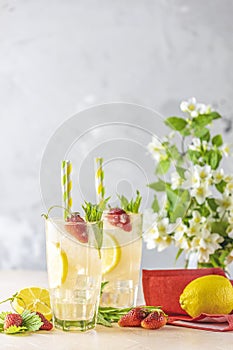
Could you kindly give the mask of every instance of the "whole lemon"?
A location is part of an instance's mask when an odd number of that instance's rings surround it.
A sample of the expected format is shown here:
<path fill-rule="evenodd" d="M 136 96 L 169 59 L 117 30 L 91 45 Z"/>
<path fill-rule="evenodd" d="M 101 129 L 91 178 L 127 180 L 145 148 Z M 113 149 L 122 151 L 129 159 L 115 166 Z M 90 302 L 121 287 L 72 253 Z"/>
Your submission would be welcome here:
<path fill-rule="evenodd" d="M 195 317 L 202 313 L 215 314 L 228 314 L 232 311 L 233 307 L 233 288 L 229 280 L 223 276 L 215 275 L 208 275 L 206 276 L 200 277 L 190 282 L 185 288 L 180 296 L 180 302 L 181 308 L 185 310 L 190 316 Z"/>

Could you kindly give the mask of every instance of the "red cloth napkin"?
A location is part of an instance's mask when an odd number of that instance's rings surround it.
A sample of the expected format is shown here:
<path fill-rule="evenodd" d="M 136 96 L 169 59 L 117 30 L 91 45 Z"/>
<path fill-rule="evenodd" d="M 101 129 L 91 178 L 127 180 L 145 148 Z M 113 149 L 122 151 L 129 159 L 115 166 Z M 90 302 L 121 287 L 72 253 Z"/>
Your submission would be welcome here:
<path fill-rule="evenodd" d="M 204 314 L 204 313 L 198 316 L 199 317 L 192 318 L 188 316 L 170 316 L 168 320 L 168 324 L 185 327 L 198 329 L 202 330 L 215 331 L 215 332 L 220 331 L 222 332 L 227 331 L 232 331 L 233 329 L 233 314 L 227 315 L 214 315 Z"/>
<path fill-rule="evenodd" d="M 189 283 L 194 279 L 205 275 L 214 274 L 226 276 L 224 272 L 221 268 L 205 268 L 201 269 L 188 269 L 166 270 L 142 270 L 142 280 L 144 296 L 146 305 L 157 305 L 162 307 L 163 311 L 169 315 L 168 323 L 172 325 L 215 331 L 229 331 L 233 330 L 233 314 L 229 315 L 214 315 L 202 314 L 195 318 L 191 318 L 180 306 L 179 302 L 179 298 L 185 287 Z"/>
<path fill-rule="evenodd" d="M 224 272 L 221 268 L 204 268 L 202 269 L 187 269 L 165 270 L 142 270 L 142 280 L 144 296 L 146 305 L 158 305 L 162 307 L 165 313 L 169 315 L 188 315 L 180 306 L 179 302 L 179 298 L 183 291 L 186 285 L 192 281 L 192 280 L 205 275 L 214 274 L 226 276 Z"/>

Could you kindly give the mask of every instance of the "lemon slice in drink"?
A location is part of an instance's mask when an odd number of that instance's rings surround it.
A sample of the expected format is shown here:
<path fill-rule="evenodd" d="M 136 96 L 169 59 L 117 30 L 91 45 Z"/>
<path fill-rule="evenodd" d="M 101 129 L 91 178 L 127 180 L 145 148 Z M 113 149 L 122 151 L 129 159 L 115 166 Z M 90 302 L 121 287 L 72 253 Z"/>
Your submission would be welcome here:
<path fill-rule="evenodd" d="M 63 284 L 65 283 L 67 277 L 68 271 L 68 259 L 66 254 L 64 250 L 62 249 L 61 248 L 59 243 L 50 243 L 49 245 L 48 243 L 47 259 L 47 263 L 49 275 L 50 288 L 55 288 L 59 287 Z"/>
<path fill-rule="evenodd" d="M 110 234 L 105 232 L 104 234 L 103 243 L 103 247 L 104 247 L 101 252 L 102 258 L 102 273 L 103 275 L 108 273 L 114 269 L 118 264 L 120 260 L 121 256 L 121 249 L 115 237 L 114 237 Z"/>
<path fill-rule="evenodd" d="M 15 310 L 19 313 L 22 313 L 25 309 L 36 312 L 37 311 L 41 313 L 50 321 L 52 317 L 50 301 L 49 291 L 46 289 L 38 287 L 28 287 L 30 288 L 25 288 L 20 290 L 17 294 L 13 301 L 13 306 Z"/>

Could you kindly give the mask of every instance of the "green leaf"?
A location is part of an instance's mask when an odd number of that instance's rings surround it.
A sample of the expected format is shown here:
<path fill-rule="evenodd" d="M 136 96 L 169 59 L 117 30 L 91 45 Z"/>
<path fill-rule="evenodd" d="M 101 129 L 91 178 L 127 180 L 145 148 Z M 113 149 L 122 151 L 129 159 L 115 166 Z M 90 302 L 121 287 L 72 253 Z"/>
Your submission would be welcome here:
<path fill-rule="evenodd" d="M 201 127 L 203 127 L 211 123 L 213 119 L 213 118 L 210 114 L 208 115 L 200 115 L 194 118 L 193 121 L 194 125 Z"/>
<path fill-rule="evenodd" d="M 166 159 L 167 160 L 161 160 L 158 164 L 156 170 L 156 174 L 161 175 L 163 175 L 167 173 L 170 167 L 170 160 Z"/>
<path fill-rule="evenodd" d="M 95 234 L 96 249 L 97 247 L 99 254 L 100 259 L 101 257 L 101 249 L 103 241 L 103 223 L 102 221 L 98 221 L 96 225 L 93 226 L 94 236 Z"/>
<path fill-rule="evenodd" d="M 228 226 L 228 223 L 223 221 L 214 221 L 216 222 L 212 222 L 211 227 L 211 232 L 213 233 L 217 233 L 223 236 L 227 236 L 226 230 Z"/>
<path fill-rule="evenodd" d="M 170 209 L 171 210 L 173 210 L 177 203 L 179 198 L 179 191 L 177 190 L 172 190 L 170 186 L 170 185 L 167 184 L 166 187 L 166 193 Z"/>
<path fill-rule="evenodd" d="M 188 170 L 182 167 L 176 166 L 176 170 L 180 177 L 185 180 L 186 179 L 185 176 L 185 172 Z"/>
<path fill-rule="evenodd" d="M 158 196 L 154 195 L 154 199 L 152 203 L 152 207 L 153 211 L 157 213 L 157 211 L 158 213 L 160 209 L 157 197 Z"/>
<path fill-rule="evenodd" d="M 177 253 L 175 259 L 176 262 L 180 256 L 184 250 L 185 249 L 180 248 Z"/>
<path fill-rule="evenodd" d="M 201 205 L 199 208 L 199 211 L 203 217 L 208 217 L 210 215 L 210 211 L 209 210 L 205 205 Z"/>
<path fill-rule="evenodd" d="M 212 144 L 218 147 L 222 146 L 223 144 L 223 140 L 221 135 L 220 134 L 215 136 L 212 138 Z"/>
<path fill-rule="evenodd" d="M 13 334 L 20 333 L 24 332 L 28 330 L 27 327 L 23 326 L 17 326 L 13 325 L 9 327 L 4 331 L 7 334 Z"/>
<path fill-rule="evenodd" d="M 188 150 L 188 154 L 190 158 L 191 161 L 195 164 L 199 163 L 199 160 L 201 156 L 201 153 L 197 151 L 192 150 Z"/>
<path fill-rule="evenodd" d="M 166 183 L 160 179 L 158 180 L 160 181 L 152 183 L 147 186 L 154 190 L 158 192 L 164 192 L 166 188 Z"/>
<path fill-rule="evenodd" d="M 184 128 L 184 129 L 180 131 L 180 134 L 185 137 L 190 135 L 191 133 L 190 129 L 188 127 Z"/>
<path fill-rule="evenodd" d="M 118 197 L 120 200 L 121 204 L 121 208 L 127 212 L 136 213 L 138 213 L 142 198 L 139 191 L 137 189 L 136 194 L 136 199 L 134 200 L 133 198 L 129 201 L 126 197 L 122 195 L 123 196 L 118 195 Z"/>
<path fill-rule="evenodd" d="M 187 123 L 187 121 L 185 119 L 177 117 L 173 116 L 175 117 L 170 117 L 165 120 L 165 124 L 171 128 L 177 131 L 181 131 L 182 130 L 186 127 Z"/>
<path fill-rule="evenodd" d="M 98 313 L 97 318 L 97 324 L 102 325 L 106 327 L 112 327 L 112 323 L 106 319 L 104 317 L 102 314 Z"/>
<path fill-rule="evenodd" d="M 222 118 L 220 114 L 218 112 L 214 111 L 209 114 L 212 118 L 213 120 L 216 119 Z"/>
<path fill-rule="evenodd" d="M 226 183 L 223 179 L 221 182 L 215 185 L 216 189 L 221 193 L 223 193 L 225 189 L 226 185 Z"/>
<path fill-rule="evenodd" d="M 216 211 L 218 207 L 218 206 L 214 198 L 207 198 L 207 200 L 208 204 L 212 211 Z"/>
<path fill-rule="evenodd" d="M 109 201 L 110 197 L 101 200 L 99 204 L 93 204 L 89 202 L 85 201 L 83 206 L 82 207 L 85 213 L 85 220 L 88 222 L 93 222 L 100 221 L 102 217 L 103 212 L 106 208 L 107 202 Z"/>
<path fill-rule="evenodd" d="M 172 158 L 174 160 L 178 160 L 181 156 L 176 146 L 177 145 L 173 145 L 169 147 L 167 147 L 167 153 L 169 154 L 170 158 Z"/>
<path fill-rule="evenodd" d="M 211 150 L 207 153 L 208 157 L 208 163 L 214 171 L 215 170 L 217 169 L 222 158 L 222 156 L 220 152 L 221 151 L 215 150 Z"/>
<path fill-rule="evenodd" d="M 179 217 L 182 218 L 184 217 L 187 211 L 190 204 L 190 195 L 188 190 L 184 190 L 183 193 L 178 196 L 178 199 L 170 215 L 171 222 L 175 222 Z"/>
<path fill-rule="evenodd" d="M 202 140 L 206 140 L 206 142 L 209 137 L 210 135 L 209 129 L 201 127 L 196 127 L 194 131 L 194 136 L 200 138 Z"/>
<path fill-rule="evenodd" d="M 26 331 L 36 331 L 40 329 L 40 328 L 43 324 L 40 317 L 34 312 L 30 312 L 29 310 L 25 310 L 21 315 L 23 319 L 22 327 L 24 327 L 28 330 Z"/>

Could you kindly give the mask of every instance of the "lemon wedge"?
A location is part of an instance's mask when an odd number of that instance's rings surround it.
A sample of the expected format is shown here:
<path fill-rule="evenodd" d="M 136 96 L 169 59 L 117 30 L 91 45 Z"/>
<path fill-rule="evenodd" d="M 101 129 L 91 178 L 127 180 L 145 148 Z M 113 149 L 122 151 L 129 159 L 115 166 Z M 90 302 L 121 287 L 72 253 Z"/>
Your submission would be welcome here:
<path fill-rule="evenodd" d="M 41 313 L 50 321 L 52 317 L 50 301 L 49 291 L 46 289 L 38 287 L 29 287 L 27 288 L 21 289 L 17 294 L 13 301 L 13 307 L 18 313 L 22 313 L 25 309 L 36 312 L 37 311 Z"/>
<path fill-rule="evenodd" d="M 110 234 L 106 232 L 104 233 L 103 242 L 103 247 L 101 251 L 102 261 L 102 274 L 104 275 L 108 273 L 114 269 L 118 264 L 120 260 L 121 256 L 121 249 L 118 242 L 115 237 L 114 237 Z"/>
<path fill-rule="evenodd" d="M 60 243 L 49 243 L 48 245 L 47 258 L 47 263 L 49 278 L 49 282 L 50 288 L 55 288 L 59 287 L 63 284 L 65 283 L 67 277 L 68 271 L 68 259 L 66 254 L 64 250 L 60 248 Z"/>

